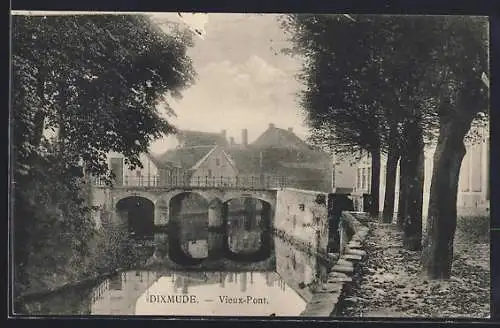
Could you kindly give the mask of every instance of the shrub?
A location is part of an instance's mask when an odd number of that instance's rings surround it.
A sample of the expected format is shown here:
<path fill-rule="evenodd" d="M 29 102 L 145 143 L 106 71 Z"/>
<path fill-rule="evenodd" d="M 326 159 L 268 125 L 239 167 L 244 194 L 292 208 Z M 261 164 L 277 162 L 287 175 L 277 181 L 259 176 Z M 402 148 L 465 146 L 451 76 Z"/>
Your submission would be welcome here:
<path fill-rule="evenodd" d="M 462 239 L 469 241 L 473 243 L 485 243 L 489 242 L 490 234 L 490 216 L 480 215 L 465 215 L 461 216 L 457 216 L 457 220 L 456 237 Z"/>

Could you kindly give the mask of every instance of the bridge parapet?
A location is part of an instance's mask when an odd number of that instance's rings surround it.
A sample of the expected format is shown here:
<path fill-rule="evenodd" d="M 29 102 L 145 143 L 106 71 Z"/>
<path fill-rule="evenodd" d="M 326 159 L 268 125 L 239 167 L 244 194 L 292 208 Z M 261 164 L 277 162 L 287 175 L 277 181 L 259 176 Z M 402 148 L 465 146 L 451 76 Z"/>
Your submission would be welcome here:
<path fill-rule="evenodd" d="M 153 188 L 157 187 L 168 188 L 221 188 L 266 189 L 279 188 L 283 188 L 287 186 L 289 182 L 288 177 L 276 176 L 238 176 L 226 177 L 222 176 L 218 177 L 214 176 L 197 176 L 193 177 L 186 175 L 166 177 L 162 179 L 155 174 L 154 176 L 125 176 L 121 179 L 114 182 L 114 187 L 138 187 Z M 93 185 L 107 187 L 105 180 L 93 179 Z"/>

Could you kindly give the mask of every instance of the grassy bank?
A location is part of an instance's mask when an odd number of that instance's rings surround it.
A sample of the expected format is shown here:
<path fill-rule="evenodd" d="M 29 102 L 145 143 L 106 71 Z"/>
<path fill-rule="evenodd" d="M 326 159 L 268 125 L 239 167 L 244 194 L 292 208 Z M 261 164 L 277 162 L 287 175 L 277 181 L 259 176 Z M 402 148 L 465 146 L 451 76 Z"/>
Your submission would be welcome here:
<path fill-rule="evenodd" d="M 71 248 L 58 254 L 57 258 L 53 259 L 49 262 L 37 261 L 28 262 L 26 279 L 28 283 L 17 287 L 16 298 L 39 293 L 55 290 L 69 284 L 74 284 L 83 281 L 96 278 L 104 274 L 108 274 L 118 269 L 130 267 L 134 266 L 140 263 L 143 256 L 140 249 L 133 247 L 133 244 L 129 242 L 128 233 L 124 227 L 115 227 L 106 229 L 94 230 L 89 239 L 85 244 L 85 251 L 81 254 L 70 254 Z M 37 253 L 31 254 L 30 258 L 35 259 L 46 259 L 51 257 L 46 248 L 40 248 Z M 65 243 L 61 243 L 61 247 L 64 247 Z"/>

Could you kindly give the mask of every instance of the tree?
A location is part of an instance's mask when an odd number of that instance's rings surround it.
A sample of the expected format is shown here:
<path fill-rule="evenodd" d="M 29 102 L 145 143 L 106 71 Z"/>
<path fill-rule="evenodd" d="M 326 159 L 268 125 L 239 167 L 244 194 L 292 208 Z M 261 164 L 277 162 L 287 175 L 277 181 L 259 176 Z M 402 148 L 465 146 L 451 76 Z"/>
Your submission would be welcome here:
<path fill-rule="evenodd" d="M 53 252 L 80 247 L 89 235 L 82 231 L 88 228 L 88 206 L 85 202 L 85 175 L 111 177 L 106 160 L 107 153 L 111 151 L 123 153 L 130 167 L 140 165 L 139 154 L 146 151 L 151 141 L 176 129 L 158 112 L 160 104 L 167 108 L 167 114 L 173 113 L 168 106 L 167 96 L 179 97 L 181 90 L 193 83 L 195 74 L 190 60 L 186 54 L 187 48 L 192 45 L 191 34 L 173 24 L 168 34 L 150 22 L 146 16 L 120 15 L 76 15 L 72 16 L 13 16 L 12 25 L 12 161 L 14 185 L 14 215 L 16 275 L 21 285 L 29 285 L 28 267 L 32 269 L 36 259 Z M 65 245 L 50 232 L 57 228 L 64 236 L 70 236 Z M 52 129 L 56 134 L 56 140 L 49 140 L 44 132 Z M 66 267 L 59 263 L 58 267 Z"/>
<path fill-rule="evenodd" d="M 465 154 L 464 140 L 469 131 L 474 120 L 479 114 L 488 110 L 488 89 L 481 77 L 483 73 L 488 72 L 488 27 L 487 18 L 470 16 L 454 18 L 450 17 L 441 18 L 437 23 L 439 30 L 434 32 L 436 42 L 432 44 L 433 48 L 434 61 L 432 66 L 436 73 L 436 87 L 441 93 L 438 104 L 439 126 L 439 135 L 434 156 L 434 161 L 427 219 L 427 233 L 424 239 L 424 250 L 422 256 L 422 260 L 425 271 L 430 279 L 446 279 L 450 277 L 453 257 L 453 241 L 455 232 L 457 215 L 457 198 L 459 174 L 462 161 Z"/>
<path fill-rule="evenodd" d="M 380 157 L 388 136 L 383 108 L 375 95 L 369 91 L 375 91 L 369 86 L 380 78 L 373 52 L 364 41 L 373 37 L 373 33 L 366 27 L 370 24 L 366 21 L 352 22 L 342 15 L 287 15 L 282 22 L 286 30 L 291 31 L 292 53 L 301 55 L 304 59 L 304 68 L 300 78 L 306 86 L 306 90 L 301 94 L 301 103 L 306 112 L 308 124 L 312 127 L 313 142 L 329 146 L 338 154 L 352 154 L 356 152 L 367 151 L 371 156 L 372 165 L 371 190 L 373 201 L 372 214 L 377 216 L 379 207 Z"/>
<path fill-rule="evenodd" d="M 331 144 L 367 148 L 365 135 L 355 128 L 371 128 L 377 135 L 375 144 L 386 145 L 382 136 L 390 135 L 377 124 L 360 124 L 375 118 L 380 122 L 390 122 L 393 136 L 398 128 L 401 176 L 400 220 L 405 233 L 405 248 L 417 250 L 421 247 L 422 219 L 423 146 L 438 133 L 432 177 L 426 237 L 424 241 L 423 264 L 430 279 L 450 277 L 455 226 L 458 177 L 465 150 L 464 141 L 477 114 L 487 110 L 487 87 L 482 77 L 488 66 L 488 40 L 486 19 L 478 17 L 379 17 L 356 15 L 348 22 L 340 23 L 341 16 L 299 16 L 288 18 L 295 34 L 292 39 L 298 51 L 306 57 L 307 89 L 303 96 L 311 123 L 316 129 L 331 130 L 335 126 L 335 135 L 331 135 Z M 367 81 L 377 87 L 358 88 Z M 388 105 L 393 108 L 388 112 L 379 109 Z M 327 132 L 317 137 L 329 137 Z"/>
<path fill-rule="evenodd" d="M 302 95 L 302 104 L 306 111 L 309 123 L 313 128 L 313 141 L 317 143 L 325 142 L 338 151 L 350 153 L 358 149 L 367 150 L 372 156 L 372 192 L 375 200 L 374 213 L 378 214 L 378 203 L 380 152 L 387 153 L 386 191 L 384 206 L 384 220 L 391 222 L 393 217 L 396 170 L 400 156 L 403 169 L 400 204 L 408 203 L 413 206 L 400 206 L 399 212 L 406 222 L 411 222 L 406 231 L 410 234 L 415 234 L 414 244 L 419 245 L 421 232 L 414 231 L 421 221 L 412 218 L 421 216 L 422 196 L 415 192 L 408 192 L 423 186 L 423 175 L 416 179 L 418 158 L 423 155 L 422 117 L 421 104 L 425 102 L 420 94 L 420 81 L 424 73 L 416 69 L 418 62 L 411 58 L 413 53 L 418 53 L 418 44 L 411 44 L 411 35 L 418 33 L 418 26 L 404 18 L 368 15 L 351 15 L 349 20 L 342 15 L 290 15 L 283 25 L 292 32 L 293 50 L 305 56 L 304 74 L 300 77 L 307 84 L 307 89 Z M 408 244 L 409 249 L 421 247 Z M 413 152 L 404 152 L 410 148 Z M 409 215 L 404 214 L 408 208 Z"/>
<path fill-rule="evenodd" d="M 156 108 L 160 101 L 167 106 L 165 95 L 180 96 L 179 90 L 193 83 L 194 72 L 185 51 L 191 44 L 190 35 L 178 29 L 172 36 L 168 36 L 143 16 L 98 15 L 93 16 L 57 16 L 41 17 L 15 16 L 13 20 L 13 68 L 14 74 L 20 70 L 19 65 L 25 65 L 24 70 L 31 70 L 30 93 L 23 97 L 32 97 L 28 103 L 26 98 L 14 97 L 21 104 L 13 103 L 13 111 L 24 110 L 32 111 L 34 125 L 30 144 L 36 148 L 40 143 L 43 129 L 58 129 L 58 143 L 68 150 L 78 154 L 89 172 L 100 174 L 106 173 L 105 156 L 110 150 L 123 153 L 131 165 L 139 165 L 138 154 L 147 150 L 151 140 L 164 134 L 173 132 L 173 127 L 161 116 Z M 14 85 L 14 90 L 27 89 L 25 85 Z"/>

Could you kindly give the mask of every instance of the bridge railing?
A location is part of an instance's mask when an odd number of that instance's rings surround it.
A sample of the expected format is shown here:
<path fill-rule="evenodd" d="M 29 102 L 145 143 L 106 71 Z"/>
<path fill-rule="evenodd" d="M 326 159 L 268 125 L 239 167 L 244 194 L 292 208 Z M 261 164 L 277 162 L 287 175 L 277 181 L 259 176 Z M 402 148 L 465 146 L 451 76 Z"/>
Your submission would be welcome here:
<path fill-rule="evenodd" d="M 177 175 L 162 177 L 156 176 L 124 176 L 123 179 L 116 179 L 113 186 L 165 187 L 226 187 L 239 188 L 260 189 L 283 188 L 288 186 L 292 181 L 288 177 L 282 176 L 236 176 L 232 177 L 218 176 L 199 176 Z M 94 185 L 98 185 L 105 186 L 104 180 L 94 179 Z"/>

